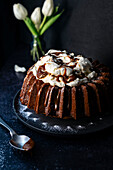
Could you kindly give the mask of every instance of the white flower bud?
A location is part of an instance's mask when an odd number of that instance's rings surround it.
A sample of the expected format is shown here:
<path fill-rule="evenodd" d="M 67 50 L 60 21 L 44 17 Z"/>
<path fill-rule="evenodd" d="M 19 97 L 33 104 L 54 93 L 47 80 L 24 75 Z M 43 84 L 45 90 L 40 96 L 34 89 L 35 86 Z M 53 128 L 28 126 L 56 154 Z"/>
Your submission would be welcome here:
<path fill-rule="evenodd" d="M 28 14 L 28 13 L 26 9 L 22 4 L 18 3 L 19 4 L 14 4 L 13 6 L 13 10 L 15 17 L 19 20 L 24 20 Z"/>
<path fill-rule="evenodd" d="M 39 7 L 35 8 L 35 9 L 31 15 L 31 19 L 33 23 L 34 23 L 37 30 L 39 30 L 39 28 L 41 21 L 41 16 L 40 7 Z"/>
<path fill-rule="evenodd" d="M 53 0 L 45 0 L 45 1 L 42 8 L 42 12 L 44 16 L 51 16 L 53 12 L 54 8 L 54 5 Z"/>

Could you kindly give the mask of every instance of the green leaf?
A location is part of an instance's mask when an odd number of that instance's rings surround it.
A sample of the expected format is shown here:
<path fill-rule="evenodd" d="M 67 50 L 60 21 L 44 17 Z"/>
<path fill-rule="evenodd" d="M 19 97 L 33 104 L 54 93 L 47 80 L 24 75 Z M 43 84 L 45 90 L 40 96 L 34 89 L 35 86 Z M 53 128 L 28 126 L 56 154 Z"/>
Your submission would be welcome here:
<path fill-rule="evenodd" d="M 51 18 L 49 18 L 51 19 L 47 21 L 43 27 L 40 32 L 40 36 L 41 35 L 54 23 L 62 14 L 64 10 L 62 12 L 56 15 Z"/>
<path fill-rule="evenodd" d="M 45 20 L 47 22 L 49 20 L 58 12 L 59 6 L 59 5 L 55 7 L 52 15 L 50 16 L 44 16 L 43 20 L 41 24 L 38 32 L 40 33 L 42 28 L 43 28 L 43 27 L 45 23 Z"/>

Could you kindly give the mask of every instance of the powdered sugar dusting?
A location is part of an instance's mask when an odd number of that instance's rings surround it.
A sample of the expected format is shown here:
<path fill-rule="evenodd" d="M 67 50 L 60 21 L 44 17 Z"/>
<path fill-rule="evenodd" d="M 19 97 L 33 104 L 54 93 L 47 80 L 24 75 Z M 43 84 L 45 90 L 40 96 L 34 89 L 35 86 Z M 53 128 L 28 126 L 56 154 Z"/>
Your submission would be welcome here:
<path fill-rule="evenodd" d="M 3 168 L 5 163 L 5 157 L 4 154 L 5 156 L 4 151 L 1 147 L 0 149 L 0 167 Z"/>
<path fill-rule="evenodd" d="M 95 123 L 91 122 L 87 125 L 93 125 Z"/>
<path fill-rule="evenodd" d="M 27 120 L 32 113 L 30 112 L 24 112 L 24 115 Z"/>
<path fill-rule="evenodd" d="M 67 126 L 65 130 L 66 131 L 73 132 L 73 128 L 69 126 Z"/>
<path fill-rule="evenodd" d="M 61 131 L 61 127 L 57 125 L 52 126 L 56 129 L 56 130 Z"/>
<path fill-rule="evenodd" d="M 34 121 L 35 122 L 41 118 L 28 118 Z"/>
<path fill-rule="evenodd" d="M 47 122 L 42 122 L 43 127 L 46 128 L 47 128 L 48 124 Z"/>
<path fill-rule="evenodd" d="M 78 125 L 75 127 L 79 130 L 86 129 L 86 127 L 84 126 Z"/>

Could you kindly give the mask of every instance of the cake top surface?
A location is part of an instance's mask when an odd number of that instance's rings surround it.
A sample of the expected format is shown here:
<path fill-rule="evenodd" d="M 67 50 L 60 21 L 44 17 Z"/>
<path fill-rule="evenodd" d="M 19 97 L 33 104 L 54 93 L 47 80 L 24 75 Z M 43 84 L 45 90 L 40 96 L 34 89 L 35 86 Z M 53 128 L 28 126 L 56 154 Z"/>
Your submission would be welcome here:
<path fill-rule="evenodd" d="M 36 78 L 43 81 L 44 83 L 48 83 L 53 86 L 55 85 L 60 87 L 64 87 L 65 85 L 73 87 L 73 86 L 77 86 L 83 83 L 87 83 L 88 82 L 92 79 L 97 76 L 97 74 L 92 68 L 92 63 L 86 58 L 81 55 L 79 55 L 75 56 L 74 53 L 67 53 L 64 49 L 64 51 L 50 49 L 45 55 L 46 56 L 41 57 L 39 61 L 37 61 L 31 70 Z"/>

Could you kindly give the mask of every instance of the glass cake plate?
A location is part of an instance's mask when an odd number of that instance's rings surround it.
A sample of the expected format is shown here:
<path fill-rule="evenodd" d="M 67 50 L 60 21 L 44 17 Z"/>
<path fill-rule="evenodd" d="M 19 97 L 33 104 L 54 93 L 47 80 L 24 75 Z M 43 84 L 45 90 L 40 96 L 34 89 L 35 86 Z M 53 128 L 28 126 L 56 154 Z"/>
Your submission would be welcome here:
<path fill-rule="evenodd" d="M 113 125 L 113 113 L 107 113 L 103 116 L 97 116 L 94 118 L 86 118 L 81 120 L 67 119 L 61 119 L 48 116 L 47 116 L 43 114 L 36 114 L 34 110 L 28 109 L 27 106 L 21 104 L 19 94 L 20 96 L 20 89 L 16 94 L 14 98 L 13 105 L 16 116 L 18 117 L 20 121 L 29 127 L 39 132 L 45 133 L 51 135 L 61 135 L 65 136 L 74 135 L 78 135 L 87 134 L 99 131 L 109 127 Z"/>

